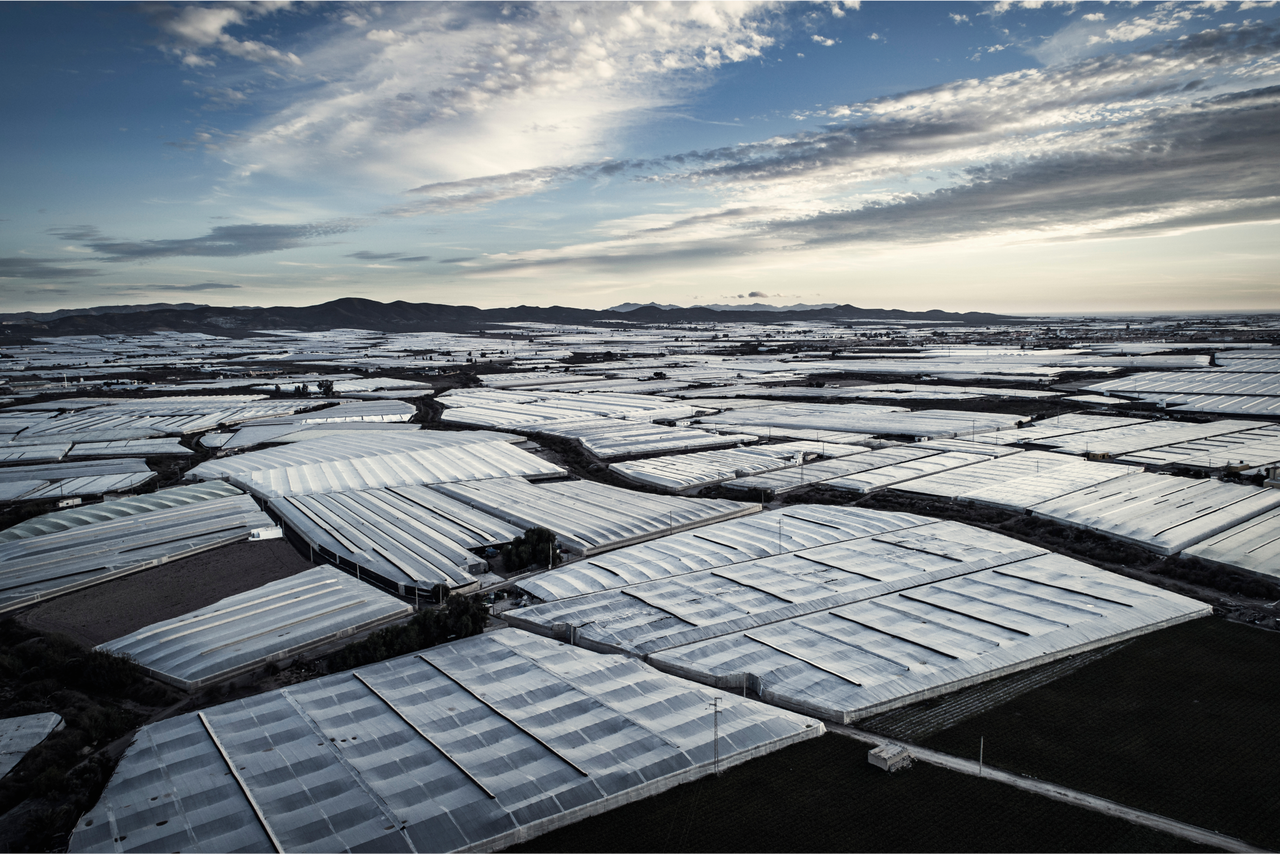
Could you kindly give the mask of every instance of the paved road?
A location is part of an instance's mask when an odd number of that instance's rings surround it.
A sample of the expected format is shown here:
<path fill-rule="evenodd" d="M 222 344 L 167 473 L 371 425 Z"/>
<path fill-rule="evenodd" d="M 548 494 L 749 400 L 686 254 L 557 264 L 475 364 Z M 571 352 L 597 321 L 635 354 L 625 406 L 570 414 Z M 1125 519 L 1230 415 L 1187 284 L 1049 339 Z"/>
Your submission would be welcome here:
<path fill-rule="evenodd" d="M 1151 813 L 1124 806 L 1108 800 L 1069 788 L 993 768 L 987 764 L 979 768 L 979 763 L 884 737 L 852 727 L 827 722 L 827 730 L 873 745 L 889 743 L 901 744 L 907 747 L 914 759 L 962 773 L 981 776 L 1057 800 L 1123 819 L 1167 833 L 1192 842 L 1233 852 L 1264 852 L 1268 849 L 1257 848 L 1231 837 Z"/>

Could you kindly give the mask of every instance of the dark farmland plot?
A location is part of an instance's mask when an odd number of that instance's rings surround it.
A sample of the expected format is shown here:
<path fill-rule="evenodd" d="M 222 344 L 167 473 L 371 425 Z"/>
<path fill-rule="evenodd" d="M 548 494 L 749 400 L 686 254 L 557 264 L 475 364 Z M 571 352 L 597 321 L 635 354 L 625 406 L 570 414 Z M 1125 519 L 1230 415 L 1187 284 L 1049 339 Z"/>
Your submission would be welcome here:
<path fill-rule="evenodd" d="M 1275 773 L 1280 766 L 1280 748 L 1273 736 L 1280 713 L 1280 634 L 1216 618 L 1204 618 L 1144 636 L 1090 665 L 964 721 L 923 741 L 924 746 L 976 760 L 982 738 L 985 761 L 996 767 L 1079 789 L 1124 804 L 1213 830 L 1275 851 L 1280 844 L 1280 786 Z"/>
<path fill-rule="evenodd" d="M 891 775 L 868 764 L 866 745 L 833 733 L 745 763 L 724 772 L 556 830 L 506 850 L 534 852 L 724 851 L 728 852 L 845 851 L 1182 851 L 1205 850 L 1174 837 L 982 779 L 923 764 Z"/>

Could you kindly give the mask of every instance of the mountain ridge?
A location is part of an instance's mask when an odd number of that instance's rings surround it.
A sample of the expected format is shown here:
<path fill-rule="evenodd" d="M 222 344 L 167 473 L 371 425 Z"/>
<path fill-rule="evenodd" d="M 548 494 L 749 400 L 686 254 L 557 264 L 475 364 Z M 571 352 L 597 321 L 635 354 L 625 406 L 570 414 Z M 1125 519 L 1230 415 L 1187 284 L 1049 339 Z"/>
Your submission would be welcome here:
<path fill-rule="evenodd" d="M 153 309 L 129 306 L 88 309 L 43 320 L 33 318 L 5 321 L 3 331 L 9 335 L 40 335 L 45 336 L 142 333 L 163 331 L 196 332 L 235 336 L 275 330 L 320 331 L 337 328 L 357 328 L 383 332 L 478 331 L 492 325 L 515 322 L 538 322 L 556 324 L 588 324 L 592 323 L 657 324 L 749 322 L 772 324 L 791 322 L 819 322 L 916 321 L 962 325 L 998 325 L 1016 322 L 1021 318 L 982 312 L 910 311 L 898 309 L 865 309 L 850 305 L 796 310 L 721 310 L 704 307 L 668 309 L 646 305 L 626 311 L 582 309 L 563 306 L 518 306 L 493 309 L 400 301 L 385 303 L 359 297 L 347 297 L 312 306 L 240 307 L 196 306 L 166 306 Z"/>

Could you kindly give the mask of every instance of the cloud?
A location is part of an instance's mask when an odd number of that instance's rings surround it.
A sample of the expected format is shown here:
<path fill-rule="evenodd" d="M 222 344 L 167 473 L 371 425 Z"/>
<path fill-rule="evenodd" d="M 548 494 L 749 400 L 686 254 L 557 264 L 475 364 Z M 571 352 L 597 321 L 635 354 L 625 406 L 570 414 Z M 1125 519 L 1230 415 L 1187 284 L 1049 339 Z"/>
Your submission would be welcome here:
<path fill-rule="evenodd" d="M 224 290 L 239 289 L 243 286 L 235 284 L 211 282 L 194 284 L 175 284 L 145 285 L 142 289 L 149 290 L 194 292 L 216 290 Z"/>
<path fill-rule="evenodd" d="M 430 183 L 408 190 L 407 194 L 413 197 L 410 201 L 388 208 L 384 213 L 396 216 L 409 216 L 430 213 L 442 213 L 478 209 L 497 202 L 542 192 L 588 175 L 605 175 L 625 169 L 627 165 L 602 162 L 566 167 L 546 167 L 472 178 L 459 181 Z"/>
<path fill-rule="evenodd" d="M 208 5 L 187 5 L 176 8 L 168 6 L 148 7 L 154 23 L 170 39 L 164 47 L 171 53 L 181 56 L 183 65 L 195 68 L 216 66 L 215 60 L 196 52 L 202 49 L 213 48 L 230 55 L 257 63 L 270 63 L 288 66 L 298 66 L 303 63 L 295 54 L 282 51 L 263 42 L 251 39 L 239 40 L 223 31 L 228 27 L 245 25 L 251 19 L 275 13 L 289 7 L 290 3 L 269 2 L 265 3 L 232 3 Z"/>
<path fill-rule="evenodd" d="M 1108 54 L 1062 66 L 967 80 L 849 105 L 829 113 L 844 120 L 819 131 L 796 133 L 756 142 L 618 165 L 641 182 L 696 187 L 701 193 L 719 193 L 723 206 L 687 215 L 668 213 L 637 216 L 598 227 L 602 239 L 553 248 L 487 256 L 484 276 L 530 267 L 569 265 L 596 270 L 685 266 L 711 259 L 862 243 L 902 245 L 975 238 L 1039 242 L 1172 233 L 1187 229 L 1280 219 L 1280 85 L 1248 86 L 1248 80 L 1280 81 L 1280 32 L 1271 24 L 1210 29 L 1130 54 Z"/>
<path fill-rule="evenodd" d="M 57 259 L 39 258 L 18 256 L 0 257 L 0 279 L 59 280 L 76 279 L 101 275 L 96 270 L 83 268 L 61 266 Z"/>
<path fill-rule="evenodd" d="M 354 258 L 367 261 L 382 261 L 393 260 L 401 262 L 420 262 L 430 260 L 430 256 L 408 256 L 401 253 L 378 253 L 367 251 L 360 251 L 346 255 L 345 257 Z"/>
<path fill-rule="evenodd" d="M 462 257 L 458 257 L 442 259 L 437 263 L 446 264 L 462 263 L 475 260 L 475 256 L 464 256 Z"/>
<path fill-rule="evenodd" d="M 823 46 L 832 46 L 837 42 L 834 39 L 826 38 L 816 34 L 812 35 L 812 41 Z"/>
<path fill-rule="evenodd" d="M 746 296 L 749 298 L 769 298 L 771 295 L 761 291 L 752 291 Z"/>
<path fill-rule="evenodd" d="M 782 24 L 769 5 L 754 2 L 657 4 L 588 2 L 531 4 L 382 4 L 375 30 L 336 21 L 301 53 L 306 68 L 276 96 L 293 101 L 254 126 L 226 157 L 244 170 L 321 181 L 358 179 L 387 191 L 467 180 L 473 176 L 527 172 L 603 158 L 622 130 L 679 105 L 713 82 L 712 70 L 760 56 L 775 41 L 769 30 Z"/>
<path fill-rule="evenodd" d="M 969 19 L 967 15 L 954 13 L 949 13 L 948 17 L 952 20 L 954 24 L 958 25 L 962 23 L 968 23 Z"/>
<path fill-rule="evenodd" d="M 145 261 L 158 258 L 192 256 L 215 257 L 236 257 L 274 252 L 303 247 L 311 241 L 350 232 L 359 228 L 361 224 L 349 219 L 328 222 L 288 225 L 249 224 L 218 226 L 205 235 L 196 238 L 147 240 L 138 242 L 120 241 L 105 237 L 95 228 L 87 226 L 50 229 L 51 233 L 64 239 L 80 242 L 98 254 L 102 260 L 110 262 Z"/>

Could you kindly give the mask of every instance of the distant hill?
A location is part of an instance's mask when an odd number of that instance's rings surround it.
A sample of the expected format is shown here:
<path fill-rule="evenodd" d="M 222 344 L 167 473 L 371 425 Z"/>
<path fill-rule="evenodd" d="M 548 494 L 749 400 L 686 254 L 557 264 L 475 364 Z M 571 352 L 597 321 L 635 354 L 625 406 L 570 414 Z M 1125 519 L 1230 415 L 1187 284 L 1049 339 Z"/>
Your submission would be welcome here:
<path fill-rule="evenodd" d="M 796 304 L 788 306 L 777 306 L 761 303 L 753 303 L 744 305 L 722 304 L 712 304 L 691 306 L 695 308 L 707 308 L 718 311 L 748 311 L 771 312 L 800 311 L 833 308 L 837 307 L 837 303 L 811 304 Z M 640 308 L 654 307 L 669 310 L 679 310 L 684 307 L 671 304 L 660 304 L 651 302 L 646 304 L 630 303 L 625 303 L 606 309 L 606 311 L 627 312 Z"/>
<path fill-rule="evenodd" d="M 626 311 L 524 306 L 494 309 L 398 301 L 387 304 L 360 298 L 343 298 L 315 306 L 297 307 L 136 306 L 52 312 L 47 320 L 30 317 L 6 324 L 3 331 L 9 335 L 42 336 L 144 333 L 158 331 L 185 331 L 237 336 L 260 330 L 320 331 L 337 328 L 357 328 L 388 332 L 443 331 L 475 331 L 503 322 L 536 322 L 554 324 L 628 323 L 633 324 L 831 322 L 908 321 L 978 325 L 1014 323 L 1019 318 L 979 312 L 956 313 L 937 310 L 918 312 L 888 309 L 864 309 L 848 305 L 818 308 L 761 310 L 642 306 Z"/>
<path fill-rule="evenodd" d="M 43 321 L 54 320 L 69 316 L 84 315 L 119 314 L 164 310 L 189 310 L 208 307 L 202 304 L 186 303 L 175 304 L 155 303 L 154 304 L 105 306 L 57 310 L 52 312 L 32 312 L 0 313 L 0 323 L 8 324 L 32 321 Z"/>

